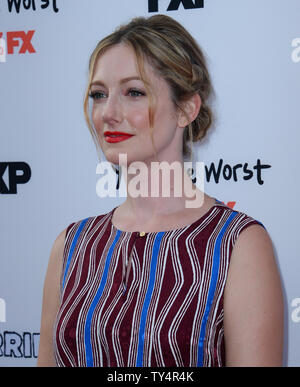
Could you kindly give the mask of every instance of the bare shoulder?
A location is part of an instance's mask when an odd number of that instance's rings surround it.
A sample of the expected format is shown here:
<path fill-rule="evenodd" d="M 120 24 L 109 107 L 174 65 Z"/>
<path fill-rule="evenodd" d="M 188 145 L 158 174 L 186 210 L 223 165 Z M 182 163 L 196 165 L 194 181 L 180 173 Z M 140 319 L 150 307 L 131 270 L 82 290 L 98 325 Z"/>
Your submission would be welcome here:
<path fill-rule="evenodd" d="M 65 243 L 67 228 L 67 227 L 59 233 L 53 243 L 51 252 L 50 256 L 50 260 L 51 258 L 56 261 L 61 262 L 63 254 Z"/>
<path fill-rule="evenodd" d="M 62 266 L 63 262 L 63 256 L 66 234 L 67 228 L 63 229 L 57 236 L 52 245 L 46 274 L 45 278 L 44 289 L 44 294 L 48 289 L 48 284 L 51 288 L 51 284 L 58 284 L 61 273 Z"/>
<path fill-rule="evenodd" d="M 53 329 L 60 302 L 60 280 L 63 261 L 63 255 L 65 239 L 67 228 L 58 234 L 52 246 L 48 263 L 48 265 L 44 283 L 43 298 L 40 334 L 40 340 L 38 360 L 38 366 L 54 366 L 55 364 L 53 346 L 52 337 L 53 339 Z"/>
<path fill-rule="evenodd" d="M 65 240 L 67 228 L 66 228 L 60 232 L 57 236 L 53 243 L 51 250 L 47 269 L 45 281 L 45 285 L 47 285 L 47 282 L 54 283 L 52 282 L 57 282 L 59 280 L 62 268 L 63 260 L 63 256 Z"/>
<path fill-rule="evenodd" d="M 272 242 L 268 232 L 262 225 L 258 224 L 252 224 L 242 231 L 239 236 L 234 247 L 232 257 L 239 253 L 247 253 L 247 251 L 255 250 L 258 253 L 268 253 L 274 256 L 274 254 Z"/>
<path fill-rule="evenodd" d="M 260 224 L 254 224 L 249 226 L 241 232 L 233 248 L 225 292 L 225 296 L 227 296 L 228 300 L 233 299 L 233 291 L 236 295 L 236 289 L 245 289 L 245 294 L 239 293 L 243 296 L 248 298 L 252 295 L 262 293 L 266 296 L 267 291 L 273 291 L 274 287 L 279 288 L 280 284 L 278 269 L 274 253 L 273 244 L 268 232 Z"/>
<path fill-rule="evenodd" d="M 66 227 L 64 230 L 63 230 L 59 233 L 54 241 L 52 248 L 51 255 L 52 253 L 55 257 L 56 258 L 60 258 L 56 256 L 58 255 L 60 256 L 63 251 L 64 247 L 65 240 L 67 229 Z"/>
<path fill-rule="evenodd" d="M 266 275 L 265 270 L 270 274 L 269 270 L 276 271 L 277 273 L 277 268 L 272 241 L 268 233 L 265 228 L 258 224 L 252 224 L 242 231 L 237 239 L 232 251 L 230 267 L 230 271 L 247 269 L 246 273 L 250 274 L 250 270 L 252 270 L 258 274 Z"/>
<path fill-rule="evenodd" d="M 243 230 L 237 239 L 232 252 L 227 281 L 224 294 L 224 324 L 227 360 L 229 365 L 280 365 L 282 353 L 283 321 L 283 301 L 281 283 L 271 239 L 267 231 L 260 225 L 254 224 Z"/>

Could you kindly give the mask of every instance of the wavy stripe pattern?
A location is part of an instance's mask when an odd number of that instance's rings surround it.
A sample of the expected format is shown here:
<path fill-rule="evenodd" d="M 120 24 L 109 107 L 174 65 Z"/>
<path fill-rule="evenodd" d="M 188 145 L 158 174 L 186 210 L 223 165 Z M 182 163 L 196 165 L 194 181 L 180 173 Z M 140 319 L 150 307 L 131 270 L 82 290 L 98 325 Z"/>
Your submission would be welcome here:
<path fill-rule="evenodd" d="M 114 209 L 106 214 L 88 218 L 71 224 L 67 228 L 63 260 L 63 269 L 61 277 L 61 302 L 54 329 L 55 360 L 58 366 L 109 367 L 214 367 L 225 366 L 224 323 L 223 297 L 232 250 L 241 231 L 253 224 L 262 224 L 241 212 L 235 211 L 219 202 L 202 217 L 190 225 L 176 230 L 152 233 L 141 236 L 137 233 L 118 230 L 111 222 Z M 127 270 L 129 270 L 127 286 L 125 286 Z"/>

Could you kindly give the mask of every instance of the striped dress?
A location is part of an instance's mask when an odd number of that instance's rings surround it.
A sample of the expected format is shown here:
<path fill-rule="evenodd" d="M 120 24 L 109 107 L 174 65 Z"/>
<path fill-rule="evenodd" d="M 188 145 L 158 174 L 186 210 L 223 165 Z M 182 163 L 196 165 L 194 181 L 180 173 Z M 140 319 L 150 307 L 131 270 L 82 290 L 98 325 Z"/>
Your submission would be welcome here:
<path fill-rule="evenodd" d="M 224 324 L 224 291 L 232 249 L 241 231 L 253 224 L 262 224 L 243 213 L 233 210 L 218 201 L 206 214 L 188 226 L 169 231 L 141 233 L 118 230 L 111 222 L 114 209 L 106 214 L 87 218 L 69 225 L 66 233 L 61 280 L 61 302 L 54 328 L 54 347 L 57 366 L 102 367 L 219 367 L 225 365 Z"/>

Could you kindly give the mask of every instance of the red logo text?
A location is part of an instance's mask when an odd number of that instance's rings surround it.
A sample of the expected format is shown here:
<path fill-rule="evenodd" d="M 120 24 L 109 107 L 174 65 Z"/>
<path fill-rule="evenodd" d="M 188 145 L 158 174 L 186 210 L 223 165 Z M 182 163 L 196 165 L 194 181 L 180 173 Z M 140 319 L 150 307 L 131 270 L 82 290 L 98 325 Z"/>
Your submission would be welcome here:
<path fill-rule="evenodd" d="M 34 53 L 36 52 L 34 47 L 32 43 L 32 39 L 35 32 L 34 30 L 30 30 L 26 32 L 24 31 L 11 31 L 6 33 L 7 50 L 7 54 L 12 54 L 17 53 L 21 54 L 30 53 Z M 3 35 L 2 31 L 0 32 L 0 39 Z"/>

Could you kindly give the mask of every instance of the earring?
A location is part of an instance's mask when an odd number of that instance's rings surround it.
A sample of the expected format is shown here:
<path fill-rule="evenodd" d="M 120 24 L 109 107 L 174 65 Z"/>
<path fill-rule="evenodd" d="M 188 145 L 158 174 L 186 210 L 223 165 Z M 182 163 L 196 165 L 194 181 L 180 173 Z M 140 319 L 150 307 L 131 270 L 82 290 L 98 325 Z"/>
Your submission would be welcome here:
<path fill-rule="evenodd" d="M 194 156 L 192 141 L 191 144 L 191 160 L 188 162 L 189 168 L 187 168 L 187 173 L 191 179 L 193 184 L 196 184 L 197 178 L 197 172 L 196 168 L 195 155 Z"/>
<path fill-rule="evenodd" d="M 189 168 L 188 167 L 187 172 L 193 183 L 194 184 L 195 184 L 197 180 L 196 176 L 196 172 L 194 168 L 192 167 L 193 168 Z"/>

